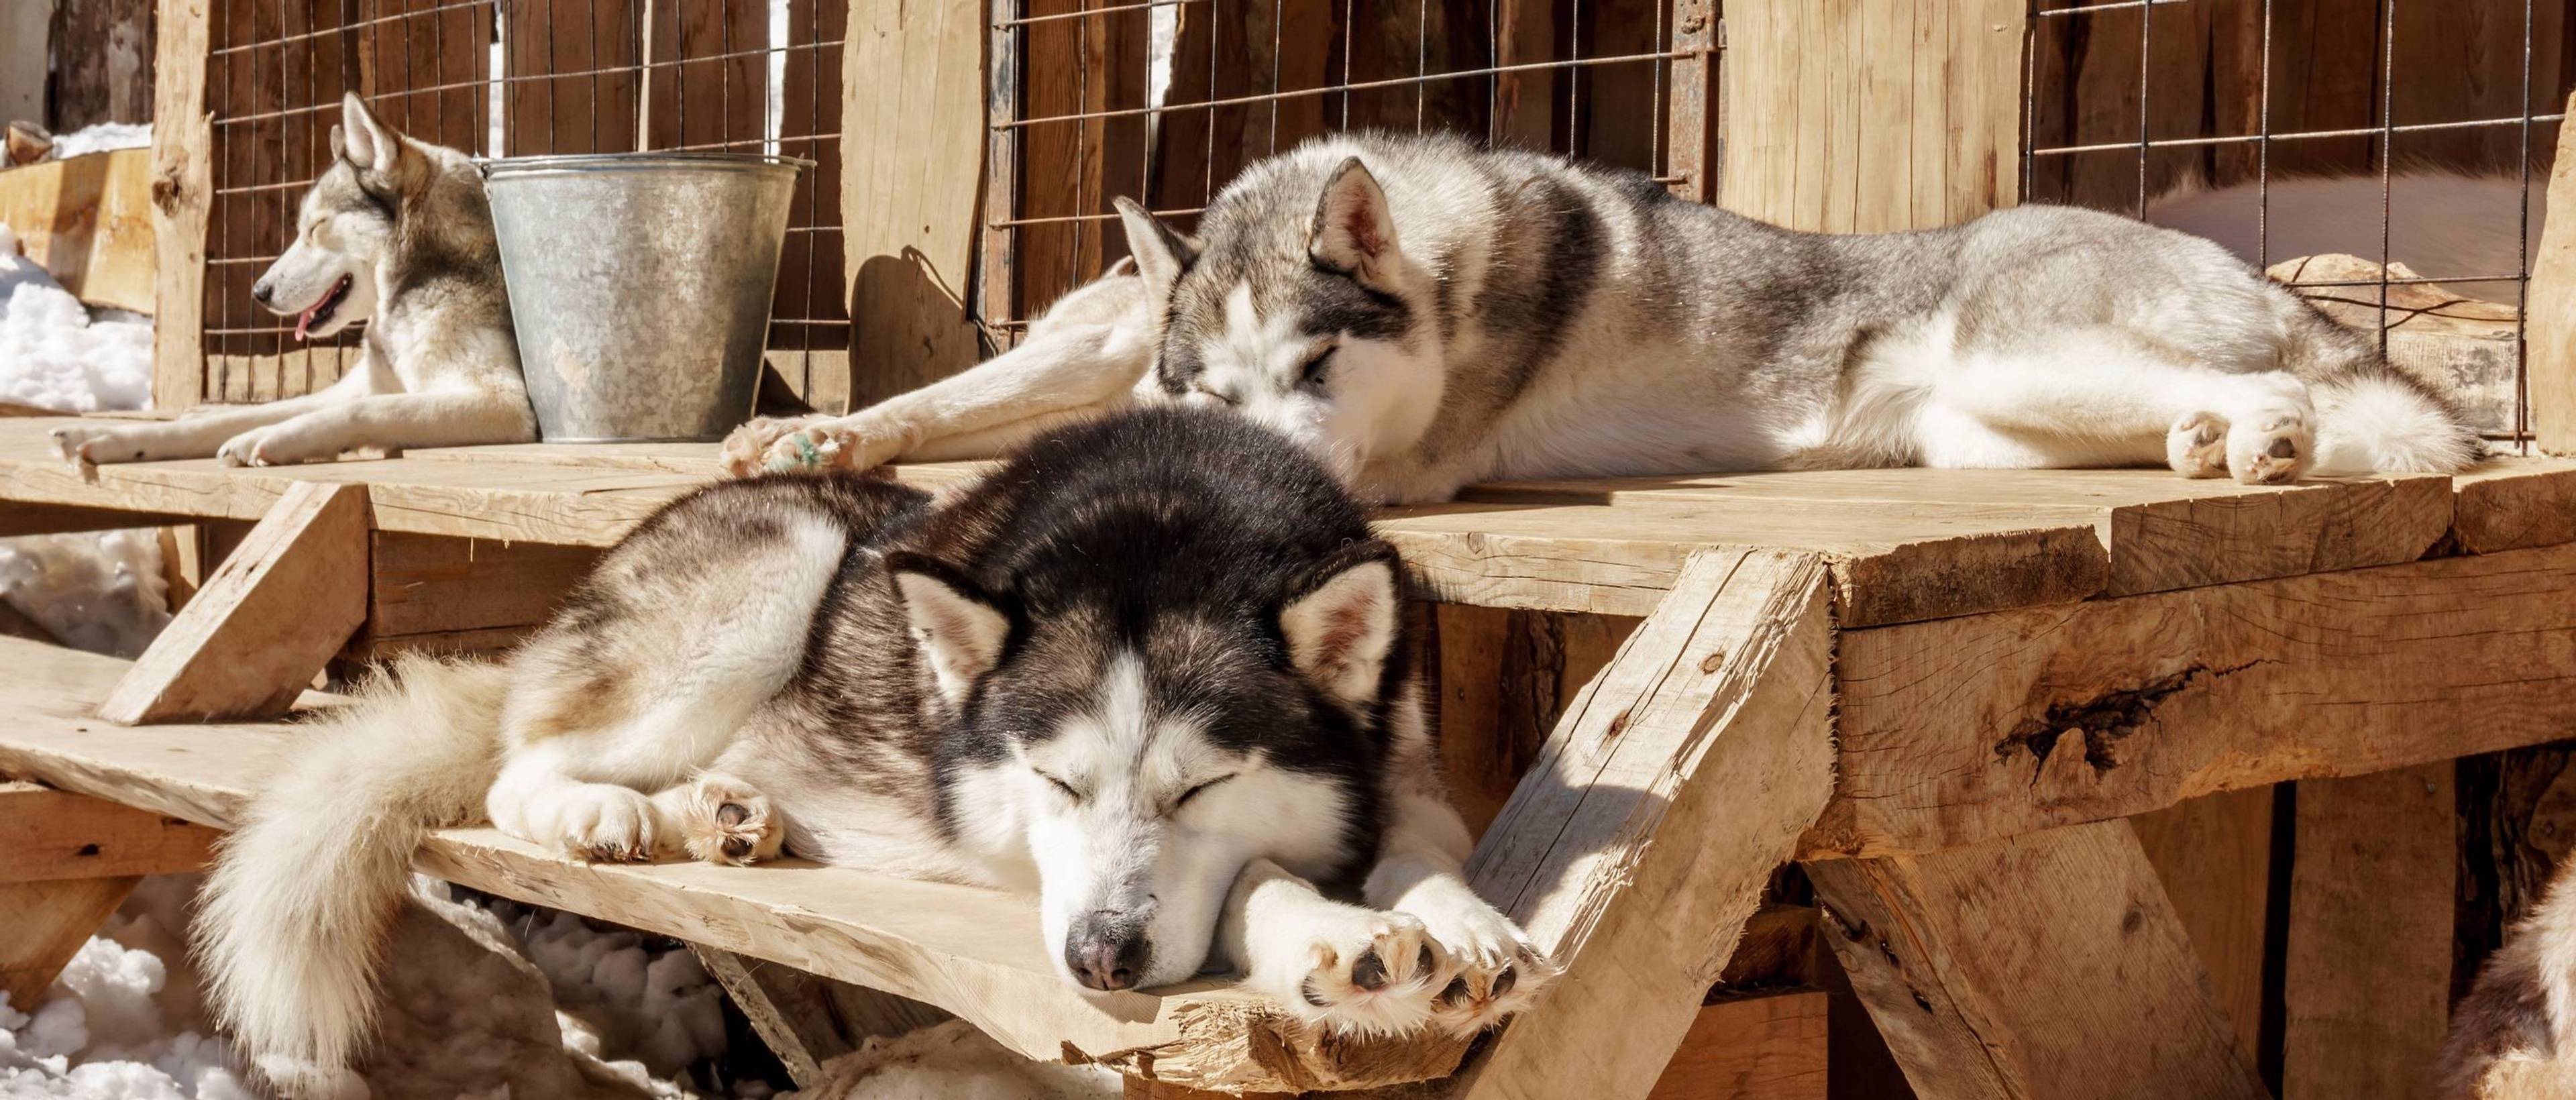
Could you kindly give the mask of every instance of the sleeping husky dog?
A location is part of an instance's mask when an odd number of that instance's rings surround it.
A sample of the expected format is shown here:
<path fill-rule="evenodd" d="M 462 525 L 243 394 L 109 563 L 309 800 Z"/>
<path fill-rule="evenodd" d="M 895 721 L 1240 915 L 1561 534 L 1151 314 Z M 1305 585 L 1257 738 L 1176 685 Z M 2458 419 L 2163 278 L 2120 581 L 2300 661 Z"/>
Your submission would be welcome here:
<path fill-rule="evenodd" d="M 491 218 L 478 171 L 462 152 L 404 137 L 378 120 L 353 93 L 343 100 L 343 123 L 329 131 L 334 159 L 301 200 L 294 242 L 253 285 L 252 298 L 280 316 L 295 316 L 299 340 L 327 336 L 366 320 L 361 364 L 320 392 L 256 405 L 205 409 L 168 422 L 125 421 L 56 429 L 52 437 L 64 458 L 82 465 L 216 456 L 229 465 L 277 465 L 332 458 L 354 448 L 396 449 L 530 441 L 537 430 L 524 388 Z"/>
<path fill-rule="evenodd" d="M 1135 271 L 1113 273 L 1058 306 L 1021 347 L 970 372 L 846 417 L 752 423 L 726 448 L 735 469 L 813 461 L 852 466 L 973 452 L 1069 413 L 1144 401 L 1230 406 L 1307 444 L 1366 496 L 1393 503 L 1439 501 L 1482 479 L 1909 465 L 2013 468 L 2168 464 L 2182 474 L 2271 484 L 2314 474 L 2456 470 L 2476 458 L 2478 442 L 2441 400 L 2381 358 L 2372 339 L 2340 326 L 2206 240 L 2083 209 L 2021 206 L 1941 230 L 1873 235 L 1798 233 L 1678 199 L 1646 177 L 1522 151 L 1482 150 L 1454 137 L 1346 133 L 1250 166 L 1204 212 L 1193 240 L 1120 200 Z"/>
<path fill-rule="evenodd" d="M 1459 874 L 1470 837 L 1440 781 L 1401 603 L 1399 561 L 1328 472 L 1287 441 L 1238 417 L 1150 409 L 1040 438 L 988 478 L 941 503 L 885 480 L 834 472 L 727 482 L 674 502 L 611 551 L 555 618 L 503 665 L 407 665 L 398 683 L 330 716 L 291 755 L 224 846 L 198 924 L 217 1004 L 246 1049 L 287 1092 L 324 1093 L 366 1033 L 376 939 L 425 828 L 487 813 L 499 830 L 586 861 L 695 858 L 745 864 L 785 853 L 837 865 L 1037 893 L 1047 950 L 1065 979 L 1095 991 L 1169 985 L 1221 964 L 1315 1024 L 1365 1033 L 1480 1029 L 1525 1005 L 1553 969 Z"/>

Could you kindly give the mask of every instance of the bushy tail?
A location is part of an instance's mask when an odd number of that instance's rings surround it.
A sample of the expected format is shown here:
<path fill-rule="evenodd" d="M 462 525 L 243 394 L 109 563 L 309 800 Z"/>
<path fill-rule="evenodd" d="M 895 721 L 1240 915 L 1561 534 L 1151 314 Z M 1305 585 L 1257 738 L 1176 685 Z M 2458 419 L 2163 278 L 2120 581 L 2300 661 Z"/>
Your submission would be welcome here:
<path fill-rule="evenodd" d="M 2576 861 L 2562 861 L 2540 905 L 2509 933 L 2504 944 L 2483 965 L 2471 991 L 2454 1012 L 2452 1028 L 2435 1071 L 2435 1094 L 2447 1100 L 2501 1100 L 2565 1096 L 2576 1081 Z"/>
<path fill-rule="evenodd" d="M 311 724 L 224 842 L 201 896 L 193 939 L 216 1013 L 263 1075 L 288 1096 L 343 1096 L 354 1080 L 344 1069 L 373 1030 L 377 971 L 388 921 L 406 888 L 412 856 L 430 828 L 475 819 L 497 769 L 500 713 L 509 675 L 502 665 L 408 657 L 360 692 L 356 701 Z"/>
<path fill-rule="evenodd" d="M 2364 373 L 2323 382 L 2311 388 L 2318 416 L 2316 443 L 2318 458 L 2311 471 L 2322 476 L 2416 473 L 2455 473 L 2475 463 L 2484 450 L 2480 440 L 2445 403 L 2412 379 L 2389 367 L 2382 372 Z"/>

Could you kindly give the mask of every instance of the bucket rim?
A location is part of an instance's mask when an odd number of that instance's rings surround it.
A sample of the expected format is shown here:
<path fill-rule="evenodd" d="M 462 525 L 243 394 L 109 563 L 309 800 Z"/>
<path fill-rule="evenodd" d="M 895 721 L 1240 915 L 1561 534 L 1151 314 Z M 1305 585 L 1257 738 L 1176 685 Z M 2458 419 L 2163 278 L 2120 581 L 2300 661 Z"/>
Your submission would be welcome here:
<path fill-rule="evenodd" d="M 476 159 L 473 164 L 487 181 L 497 176 L 555 172 L 629 171 L 680 168 L 713 170 L 750 171 L 784 168 L 794 172 L 814 168 L 815 160 L 779 154 L 704 151 L 676 152 L 628 152 L 561 154 Z"/>

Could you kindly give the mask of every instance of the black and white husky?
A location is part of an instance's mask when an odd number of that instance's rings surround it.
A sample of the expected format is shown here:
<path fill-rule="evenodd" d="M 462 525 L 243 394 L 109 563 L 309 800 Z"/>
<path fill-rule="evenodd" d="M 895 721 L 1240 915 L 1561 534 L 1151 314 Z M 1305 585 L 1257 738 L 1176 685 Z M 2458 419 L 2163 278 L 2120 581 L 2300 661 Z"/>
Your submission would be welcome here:
<path fill-rule="evenodd" d="M 378 118 L 353 94 L 344 97 L 342 123 L 329 131 L 333 159 L 301 200 L 294 242 L 253 285 L 256 303 L 282 316 L 295 316 L 298 339 L 327 336 L 366 321 L 361 364 L 321 391 L 262 404 L 202 409 L 172 421 L 110 421 L 58 429 L 51 434 L 62 456 L 79 465 L 215 457 L 230 465 L 268 466 L 334 458 L 346 451 L 522 442 L 536 438 L 536 424 L 525 390 L 493 225 L 479 172 L 464 152 L 407 138 Z"/>
<path fill-rule="evenodd" d="M 1481 479 L 1905 465 L 2017 468 L 2165 464 L 2185 474 L 2274 483 L 2314 474 L 2458 470 L 2478 455 L 2477 440 L 2442 400 L 2383 360 L 2371 339 L 2338 325 L 2209 241 L 2113 215 L 2066 207 L 2015 207 L 1949 229 L 1874 235 L 1802 234 L 1675 198 L 1647 177 L 1527 152 L 1480 149 L 1451 136 L 1332 136 L 1251 166 L 1206 209 L 1192 240 L 1121 201 L 1135 267 L 1080 290 L 1033 330 L 1029 343 L 970 372 L 846 417 L 754 422 L 726 448 L 737 470 L 816 459 L 858 468 L 903 458 L 961 457 L 1080 410 L 1173 401 L 1233 407 L 1308 444 L 1368 497 L 1391 502 L 1438 501 Z"/>
<path fill-rule="evenodd" d="M 729 481 L 674 502 L 611 551 L 556 618 L 503 664 L 409 664 L 398 681 L 320 722 L 228 840 L 209 884 L 198 932 L 223 1017 L 265 1072 L 290 1092 L 325 1094 L 367 1030 L 376 938 L 424 829 L 487 814 L 500 830 L 584 860 L 702 859 L 745 864 L 784 852 L 841 866 L 1036 892 L 1049 953 L 1067 980 L 1099 991 L 1169 984 L 1223 963 L 1315 1024 L 1358 1032 L 1475 1031 L 1522 1007 L 1552 969 L 1459 875 L 1470 837 L 1441 784 L 1402 608 L 1399 562 L 1330 473 L 1289 442 L 1238 417 L 1155 409 L 1072 428 L 1034 442 L 988 478 L 941 503 L 885 480 L 835 473 Z"/>

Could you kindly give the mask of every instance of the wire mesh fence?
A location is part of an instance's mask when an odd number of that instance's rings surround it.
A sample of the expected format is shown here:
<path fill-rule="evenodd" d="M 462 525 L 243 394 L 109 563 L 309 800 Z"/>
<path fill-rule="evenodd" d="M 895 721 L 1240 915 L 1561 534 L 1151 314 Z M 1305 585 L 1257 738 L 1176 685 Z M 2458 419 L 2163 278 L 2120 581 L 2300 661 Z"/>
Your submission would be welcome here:
<path fill-rule="evenodd" d="M 212 119 L 213 196 L 206 232 L 203 393 L 214 400 L 266 400 L 321 388 L 358 361 L 356 330 L 306 346 L 295 339 L 293 319 L 273 316 L 250 300 L 250 285 L 292 240 L 300 196 L 334 157 L 328 139 L 343 91 L 358 91 L 385 121 L 410 136 L 484 157 L 633 150 L 727 150 L 789 154 L 818 162 L 796 187 L 769 335 L 770 363 L 800 393 L 845 386 L 849 337 L 839 196 L 842 44 L 849 6 L 832 0 L 212 0 L 206 92 Z"/>
<path fill-rule="evenodd" d="M 2263 268 L 2335 252 L 2366 262 L 2296 264 L 2274 272 L 2341 320 L 2376 325 L 2391 357 L 2451 389 L 2488 435 L 2527 447 L 2530 433 L 2522 310 L 2545 212 L 2545 185 L 2569 88 L 2576 83 L 2576 29 L 2565 0 L 2033 0 L 2025 85 L 2024 201 L 2072 203 L 2133 214 L 2209 235 Z M 2436 330 L 2474 339 L 2437 352 L 2424 338 Z"/>
<path fill-rule="evenodd" d="M 1130 195 L 1183 230 L 1245 165 L 1319 135 L 1345 129 L 1441 130 L 1638 169 L 1704 197 L 1708 139 L 1700 102 L 1715 48 L 1705 2 L 1646 0 L 994 0 L 988 5 L 992 86 L 988 109 L 988 200 L 980 249 L 978 311 L 995 339 L 1006 344 L 1046 305 L 1127 254 L 1110 200 Z"/>

